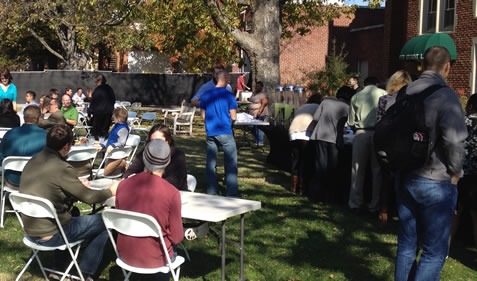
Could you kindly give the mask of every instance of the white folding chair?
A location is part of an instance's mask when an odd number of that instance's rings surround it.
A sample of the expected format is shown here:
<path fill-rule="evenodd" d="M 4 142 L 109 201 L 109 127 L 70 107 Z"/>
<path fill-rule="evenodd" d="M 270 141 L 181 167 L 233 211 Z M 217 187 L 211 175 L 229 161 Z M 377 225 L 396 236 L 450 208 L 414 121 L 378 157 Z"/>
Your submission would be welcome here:
<path fill-rule="evenodd" d="M 92 175 L 92 170 L 97 154 L 97 149 L 93 147 L 80 147 L 76 148 L 75 146 L 75 149 L 69 151 L 68 156 L 66 161 L 69 162 L 82 162 L 89 161 L 91 168 L 88 175 L 82 175 L 78 178 L 90 178 Z"/>
<path fill-rule="evenodd" d="M 194 192 L 196 188 L 197 182 L 196 178 L 194 178 L 196 177 L 190 174 L 187 174 L 187 187 L 189 191 Z"/>
<path fill-rule="evenodd" d="M 191 137 L 192 135 L 193 123 L 193 119 L 195 115 L 196 108 L 195 107 L 189 108 L 191 107 L 185 107 L 183 111 L 178 113 L 172 113 L 173 117 L 174 118 L 168 118 L 164 120 L 166 121 L 172 122 L 173 130 L 173 135 L 176 135 L 178 133 L 188 133 Z M 183 126 L 188 126 L 188 130 L 183 130 L 179 129 Z"/>
<path fill-rule="evenodd" d="M 105 153 L 105 155 L 98 168 L 99 169 L 93 169 L 93 173 L 94 175 L 93 180 L 94 180 L 99 177 L 100 178 L 118 178 L 122 176 L 122 173 L 117 174 L 113 175 L 107 176 L 104 175 L 104 170 L 103 166 L 104 166 L 107 160 L 109 160 L 128 159 L 133 149 L 134 148 L 130 146 L 126 146 L 124 147 L 115 148 L 110 152 L 112 153 Z"/>
<path fill-rule="evenodd" d="M 49 280 L 45 271 L 51 272 L 62 275 L 61 281 L 67 277 L 85 281 L 77 261 L 77 259 L 83 240 L 69 242 L 65 234 L 63 228 L 59 220 L 55 209 L 53 205 L 49 200 L 36 196 L 19 193 L 12 193 L 10 196 L 10 201 L 21 223 L 21 214 L 31 217 L 38 218 L 47 218 L 53 220 L 56 224 L 60 234 L 65 244 L 58 246 L 45 246 L 37 244 L 26 237 L 26 232 L 22 242 L 27 246 L 32 249 L 33 253 L 28 261 L 17 277 L 16 281 L 20 280 L 21 277 L 33 260 L 36 259 L 42 273 L 46 280 Z M 38 253 L 42 251 L 53 251 L 56 250 L 68 250 L 72 260 L 64 273 L 43 266 L 40 260 Z M 71 275 L 68 273 L 72 268 L 74 264 L 80 277 Z"/>
<path fill-rule="evenodd" d="M 142 115 L 138 125 L 130 130 L 132 131 L 130 132 L 134 132 L 141 133 L 139 132 L 145 133 L 147 134 L 152 126 L 154 125 L 155 121 L 157 118 L 156 113 L 150 112 L 146 112 L 142 114 Z M 151 124 L 148 128 L 144 128 L 138 127 L 143 124 L 141 123 L 144 121 L 149 121 L 153 122 Z"/>
<path fill-rule="evenodd" d="M 131 134 L 130 133 L 126 142 L 126 146 L 129 146 L 134 148 L 128 160 L 127 161 L 129 165 L 133 160 L 139 146 L 141 141 L 141 139 L 139 135 Z"/>
<path fill-rule="evenodd" d="M 1 210 L 0 227 L 3 228 L 4 226 L 4 214 L 8 212 L 14 212 L 12 211 L 6 211 L 5 206 L 7 193 L 16 193 L 19 191 L 11 188 L 6 185 L 5 170 L 17 172 L 22 172 L 25 166 L 32 157 L 26 156 L 10 156 L 3 159 L 2 165 L 2 170 L 1 174 L 2 176 L 0 197 L 1 195 Z"/>
<path fill-rule="evenodd" d="M 0 143 L 1 141 L 2 140 L 4 136 L 11 128 L 0 127 Z"/>
<path fill-rule="evenodd" d="M 121 100 L 120 105 L 125 108 L 131 107 L 131 102 L 127 101 L 122 101 Z"/>
<path fill-rule="evenodd" d="M 121 267 L 125 276 L 125 281 L 129 280 L 129 278 L 132 272 L 143 274 L 167 273 L 171 272 L 174 281 L 179 280 L 180 270 L 180 265 L 186 260 L 181 256 L 177 256 L 174 262 L 171 261 L 162 233 L 161 227 L 157 221 L 152 216 L 145 214 L 129 211 L 114 209 L 107 209 L 101 214 L 114 249 L 117 255 L 116 264 Z M 128 264 L 120 258 L 117 248 L 111 229 L 115 230 L 122 234 L 135 237 L 152 237 L 159 238 L 168 264 L 161 267 L 153 268 L 145 268 L 135 267 Z"/>
<path fill-rule="evenodd" d="M 86 133 L 85 137 L 87 138 L 90 136 L 90 132 L 92 128 L 92 126 L 87 125 L 87 116 L 82 112 L 78 111 L 78 120 L 77 125 L 74 126 L 73 130 L 76 136 L 77 134 L 78 136 L 77 132 L 78 130 L 83 129 L 87 132 Z"/>

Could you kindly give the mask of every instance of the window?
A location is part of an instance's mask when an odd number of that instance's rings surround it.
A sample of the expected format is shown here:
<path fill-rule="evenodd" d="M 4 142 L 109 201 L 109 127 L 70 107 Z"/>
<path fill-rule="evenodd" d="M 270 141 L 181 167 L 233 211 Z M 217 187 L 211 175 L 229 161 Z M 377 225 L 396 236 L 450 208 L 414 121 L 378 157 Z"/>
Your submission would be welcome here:
<path fill-rule="evenodd" d="M 421 0 L 421 33 L 426 33 L 445 32 L 454 31 L 455 19 L 455 0 Z"/>

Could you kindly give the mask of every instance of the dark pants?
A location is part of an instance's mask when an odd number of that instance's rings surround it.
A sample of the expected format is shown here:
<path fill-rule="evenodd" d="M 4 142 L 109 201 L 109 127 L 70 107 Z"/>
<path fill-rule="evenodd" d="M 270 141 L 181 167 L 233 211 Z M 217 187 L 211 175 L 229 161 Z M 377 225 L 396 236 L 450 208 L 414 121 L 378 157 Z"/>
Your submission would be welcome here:
<path fill-rule="evenodd" d="M 112 123 L 112 114 L 105 114 L 99 115 L 95 114 L 93 117 L 92 121 L 92 125 L 93 127 L 91 131 L 91 134 L 97 139 L 98 137 L 102 137 L 107 138 L 108 136 L 109 129 Z"/>
<path fill-rule="evenodd" d="M 319 194 L 317 199 L 327 202 L 335 201 L 336 189 L 335 191 L 336 172 L 338 164 L 338 160 L 339 152 L 336 144 L 328 142 L 317 140 L 319 141 L 312 141 L 315 145 L 315 162 L 316 174 L 317 180 L 314 181 L 318 183 L 318 186 L 313 186 L 319 190 L 315 190 L 315 194 Z"/>

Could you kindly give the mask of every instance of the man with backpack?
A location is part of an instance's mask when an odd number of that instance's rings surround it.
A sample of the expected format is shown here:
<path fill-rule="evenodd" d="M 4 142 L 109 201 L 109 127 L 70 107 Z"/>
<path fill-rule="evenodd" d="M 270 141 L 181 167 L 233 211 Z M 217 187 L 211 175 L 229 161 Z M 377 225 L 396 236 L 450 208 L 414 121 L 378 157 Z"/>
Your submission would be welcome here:
<path fill-rule="evenodd" d="M 410 95 L 426 94 L 426 90 L 435 85 L 442 85 L 424 99 L 423 103 L 425 122 L 428 127 L 431 152 L 427 161 L 422 166 L 409 171 L 400 171 L 400 183 L 397 188 L 396 193 L 399 221 L 398 246 L 395 273 L 395 281 L 420 280 L 432 281 L 440 279 L 440 273 L 448 253 L 451 223 L 456 205 L 457 195 L 457 182 L 462 174 L 462 168 L 464 156 L 464 142 L 467 136 L 467 131 L 464 119 L 464 113 L 457 94 L 447 85 L 446 80 L 450 70 L 450 54 L 446 48 L 435 46 L 428 48 L 424 55 L 425 70 L 419 78 L 407 87 L 405 94 Z M 419 262 L 415 261 L 419 244 L 423 249 Z M 419 139 L 420 134 L 414 133 L 414 140 Z"/>

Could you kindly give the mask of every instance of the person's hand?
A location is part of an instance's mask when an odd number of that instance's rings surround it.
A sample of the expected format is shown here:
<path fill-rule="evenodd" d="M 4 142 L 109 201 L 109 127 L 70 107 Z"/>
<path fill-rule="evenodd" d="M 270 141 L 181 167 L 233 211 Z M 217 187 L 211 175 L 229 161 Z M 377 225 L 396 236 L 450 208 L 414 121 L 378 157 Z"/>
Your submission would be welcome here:
<path fill-rule="evenodd" d="M 113 148 L 111 145 L 107 147 L 106 152 L 107 153 L 109 154 L 109 152 L 110 154 L 113 149 Z"/>
<path fill-rule="evenodd" d="M 451 176 L 451 184 L 457 185 L 458 182 L 460 178 L 458 174 Z"/>
<path fill-rule="evenodd" d="M 109 187 L 110 190 L 113 196 L 117 195 L 116 194 L 117 189 L 120 182 L 121 181 L 115 181 L 117 182 L 113 182 Z"/>
<path fill-rule="evenodd" d="M 81 178 L 80 180 L 85 187 L 90 188 L 91 186 L 91 185 L 87 178 Z"/>

